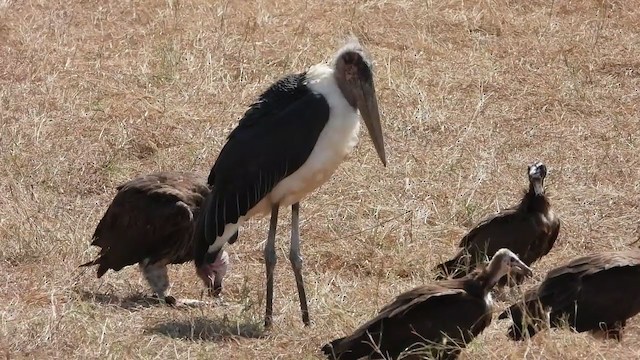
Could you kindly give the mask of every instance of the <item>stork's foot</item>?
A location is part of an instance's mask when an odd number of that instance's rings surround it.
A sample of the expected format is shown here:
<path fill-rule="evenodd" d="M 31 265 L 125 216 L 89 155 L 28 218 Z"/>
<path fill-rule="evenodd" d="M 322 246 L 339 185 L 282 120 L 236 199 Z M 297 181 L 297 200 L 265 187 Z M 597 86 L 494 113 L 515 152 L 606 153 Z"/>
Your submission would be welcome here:
<path fill-rule="evenodd" d="M 154 293 L 148 298 L 153 299 L 151 300 L 160 304 L 165 304 L 173 307 L 174 306 L 176 305 L 176 299 L 172 296 L 169 295 L 165 296 L 158 296 L 160 295 Z"/>
<path fill-rule="evenodd" d="M 176 308 L 191 308 L 207 306 L 213 304 L 218 305 L 222 305 L 221 300 L 222 301 L 220 297 L 216 298 L 216 302 L 210 302 L 202 300 L 190 299 L 187 298 L 183 299 L 178 299 L 174 297 L 169 295 L 164 297 L 163 299 L 158 297 L 157 295 L 154 295 L 153 298 L 160 303 L 163 303 L 171 307 Z"/>

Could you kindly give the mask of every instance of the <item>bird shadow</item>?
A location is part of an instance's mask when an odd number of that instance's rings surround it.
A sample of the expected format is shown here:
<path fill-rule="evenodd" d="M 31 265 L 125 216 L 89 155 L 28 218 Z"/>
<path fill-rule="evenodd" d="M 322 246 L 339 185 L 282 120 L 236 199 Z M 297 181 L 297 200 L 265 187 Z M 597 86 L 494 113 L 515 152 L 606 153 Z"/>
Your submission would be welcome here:
<path fill-rule="evenodd" d="M 151 296 L 140 294 L 134 294 L 124 297 L 120 297 L 116 295 L 108 293 L 92 292 L 84 290 L 79 291 L 80 298 L 84 301 L 96 303 L 105 306 L 116 306 L 131 311 L 141 310 L 152 307 L 167 306 L 166 304 L 158 299 Z"/>
<path fill-rule="evenodd" d="M 145 333 L 159 334 L 173 338 L 192 341 L 220 341 L 226 339 L 238 337 L 251 338 L 260 338 L 266 335 L 261 322 L 256 320 L 249 319 L 241 321 L 232 321 L 225 317 L 217 319 L 209 319 L 204 317 L 200 317 L 193 319 L 178 321 L 176 320 L 158 324 L 145 330 Z"/>

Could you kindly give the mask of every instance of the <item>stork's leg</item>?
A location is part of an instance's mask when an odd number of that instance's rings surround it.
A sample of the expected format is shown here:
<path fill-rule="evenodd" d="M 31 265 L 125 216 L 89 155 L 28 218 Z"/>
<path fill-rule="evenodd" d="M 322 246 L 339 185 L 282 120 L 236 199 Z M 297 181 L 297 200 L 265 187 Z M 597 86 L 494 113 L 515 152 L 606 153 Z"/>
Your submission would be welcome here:
<path fill-rule="evenodd" d="M 275 248 L 275 241 L 277 225 L 277 220 L 279 207 L 278 203 L 272 207 L 269 232 L 264 251 L 266 269 L 267 285 L 266 305 L 265 320 L 264 324 L 265 328 L 271 327 L 273 314 L 273 281 L 274 271 L 277 260 Z"/>
<path fill-rule="evenodd" d="M 298 292 L 303 323 L 307 326 L 310 325 L 309 313 L 302 275 L 302 259 L 300 249 L 299 222 L 299 203 L 292 204 L 292 220 L 291 241 L 289 257 L 294 273 Z"/>
<path fill-rule="evenodd" d="M 155 264 L 147 264 L 145 265 L 139 264 L 140 269 L 148 283 L 154 292 L 160 299 L 165 301 L 168 305 L 175 305 L 176 300 L 172 297 L 167 295 L 167 291 L 169 287 L 169 279 L 166 265 L 157 263 Z"/>

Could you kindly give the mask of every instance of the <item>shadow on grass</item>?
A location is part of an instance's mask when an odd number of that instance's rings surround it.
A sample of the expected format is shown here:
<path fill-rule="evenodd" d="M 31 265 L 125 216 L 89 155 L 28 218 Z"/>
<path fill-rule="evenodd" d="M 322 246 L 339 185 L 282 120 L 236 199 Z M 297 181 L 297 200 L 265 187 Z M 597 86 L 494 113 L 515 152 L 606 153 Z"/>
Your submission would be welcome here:
<path fill-rule="evenodd" d="M 145 333 L 160 334 L 176 339 L 180 339 L 194 341 L 220 341 L 229 338 L 239 337 L 250 338 L 261 338 L 264 334 L 262 322 L 253 320 L 233 321 L 226 318 L 212 319 L 201 317 L 197 318 L 188 320 L 172 321 L 158 324 L 145 330 Z"/>
<path fill-rule="evenodd" d="M 116 306 L 131 311 L 140 310 L 151 307 L 162 306 L 167 306 L 165 303 L 154 297 L 141 294 L 134 294 L 124 297 L 120 297 L 115 294 L 91 292 L 84 290 L 79 291 L 80 298 L 84 301 L 91 302 L 106 306 Z"/>

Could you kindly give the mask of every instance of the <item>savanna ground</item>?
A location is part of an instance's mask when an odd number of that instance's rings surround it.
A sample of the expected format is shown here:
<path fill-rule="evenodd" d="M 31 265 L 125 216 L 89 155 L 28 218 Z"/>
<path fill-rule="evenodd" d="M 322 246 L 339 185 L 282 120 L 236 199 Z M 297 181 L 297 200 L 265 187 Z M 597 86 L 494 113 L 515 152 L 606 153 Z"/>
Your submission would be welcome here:
<path fill-rule="evenodd" d="M 120 358 L 311 359 L 323 342 L 354 329 L 400 292 L 431 280 L 433 265 L 453 254 L 461 235 L 484 216 L 516 202 L 526 184 L 526 164 L 541 159 L 550 167 L 546 188 L 563 223 L 559 240 L 551 254 L 535 265 L 536 276 L 524 286 L 534 285 L 553 265 L 584 253 L 627 248 L 639 237 L 640 197 L 640 1 L 279 1 L 34 1 L 0 0 L 0 354 L 9 358 Z M 117 185 L 133 177 L 163 169 L 194 171 L 206 176 L 228 134 L 251 101 L 274 79 L 327 59 L 351 32 L 372 52 L 389 165 L 383 169 L 364 130 L 361 143 L 328 183 L 302 202 L 302 250 L 313 326 L 302 327 L 293 277 L 288 261 L 288 209 L 281 212 L 274 329 L 263 334 L 264 276 L 262 250 L 269 219 L 252 220 L 241 230 L 239 243 L 228 247 L 233 263 L 224 292 L 225 305 L 181 310 L 146 303 L 144 299 L 150 292 L 134 266 L 96 280 L 94 270 L 76 268 L 96 254 L 89 240 Z M 632 319 L 622 343 L 594 340 L 591 336 L 555 330 L 518 344 L 506 340 L 506 321 L 495 321 L 462 355 L 469 359 L 627 359 L 640 357 L 640 320 Z M 201 286 L 190 263 L 170 268 L 174 296 L 200 298 Z"/>

